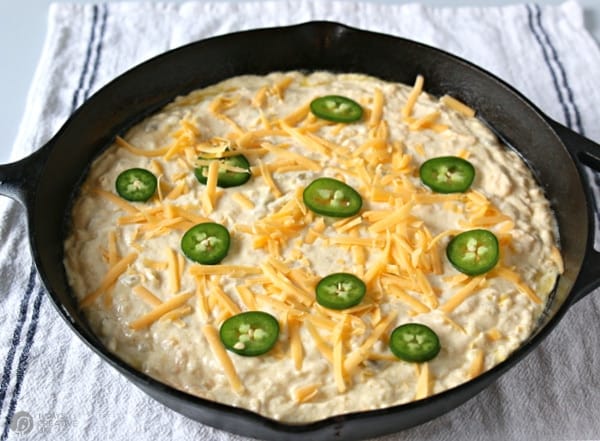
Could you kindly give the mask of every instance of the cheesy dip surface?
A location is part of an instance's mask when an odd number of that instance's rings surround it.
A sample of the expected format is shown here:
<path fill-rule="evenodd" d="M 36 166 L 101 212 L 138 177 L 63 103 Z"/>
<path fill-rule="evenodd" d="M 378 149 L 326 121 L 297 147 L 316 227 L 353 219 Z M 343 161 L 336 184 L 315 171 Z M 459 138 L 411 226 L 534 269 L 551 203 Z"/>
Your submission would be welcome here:
<path fill-rule="evenodd" d="M 94 162 L 74 202 L 64 261 L 69 282 L 93 330 L 110 350 L 137 369 L 176 388 L 207 399 L 247 409 L 284 422 L 309 422 L 344 413 L 382 408 L 424 398 L 466 382 L 504 360 L 530 335 L 562 268 L 554 219 L 547 200 L 520 157 L 500 144 L 467 106 L 448 96 L 437 99 L 423 92 L 422 76 L 411 87 L 356 74 L 283 72 L 260 76 L 239 76 L 178 98 L 128 131 Z M 268 312 L 279 321 L 280 332 L 276 345 L 263 355 L 248 358 L 226 350 L 219 338 L 219 328 L 225 319 L 252 309 Z M 489 229 L 499 240 L 500 260 L 492 270 L 472 277 L 456 270 L 445 255 L 448 242 L 458 233 L 474 229 Z M 362 209 L 350 218 L 330 218 L 314 213 L 303 202 L 303 191 L 315 178 L 330 177 L 346 183 L 362 196 Z M 471 188 L 463 193 L 434 193 L 419 180 L 419 167 L 427 158 L 455 156 L 469 160 L 477 172 Z M 226 257 L 216 265 L 201 265 L 184 257 L 180 239 L 192 226 L 205 222 L 217 222 L 228 229 L 232 241 Z M 425 324 L 437 334 L 442 348 L 435 358 L 421 364 L 398 360 L 388 348 L 391 330 L 404 323 Z M 365 282 L 367 293 L 361 303 L 346 310 L 330 310 L 315 303 L 315 286 L 324 276 L 339 272 L 351 273 Z M 218 188 L 212 178 L 202 185 L 193 172 L 209 158 L 220 158 L 242 153 L 250 162 L 251 178 L 241 186 Z M 146 168 L 158 178 L 157 192 L 146 202 L 128 202 L 115 192 L 116 176 L 130 168 Z M 364 115 L 354 123 L 337 123 L 318 118 L 310 112 L 309 102 L 324 95 L 341 95 L 360 103 Z"/>

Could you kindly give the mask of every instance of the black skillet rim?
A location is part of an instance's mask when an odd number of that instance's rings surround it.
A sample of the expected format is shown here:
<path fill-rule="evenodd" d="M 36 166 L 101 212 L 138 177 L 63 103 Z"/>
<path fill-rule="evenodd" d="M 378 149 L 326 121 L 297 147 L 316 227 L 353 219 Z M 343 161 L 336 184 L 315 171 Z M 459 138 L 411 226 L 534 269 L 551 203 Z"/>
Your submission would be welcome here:
<path fill-rule="evenodd" d="M 223 404 L 183 392 L 157 380 L 137 370 L 106 349 L 100 342 L 88 339 L 84 328 L 73 320 L 51 289 L 47 291 L 55 308 L 81 340 L 105 361 L 139 387 L 143 389 L 148 388 L 162 395 L 167 395 L 195 406 L 207 408 L 241 417 L 258 425 L 263 425 L 276 432 L 284 434 L 316 432 L 347 421 L 368 419 L 372 417 L 396 414 L 404 410 L 428 407 L 430 403 L 442 401 L 452 395 L 464 393 L 468 396 L 463 402 L 478 394 L 484 386 L 490 383 L 516 364 L 541 343 L 560 321 L 572 303 L 574 295 L 572 289 L 563 303 L 543 327 L 538 329 L 502 362 L 475 378 L 452 388 L 421 400 L 381 409 L 347 413 L 308 423 L 287 423 L 271 419 L 252 411 Z M 94 97 L 106 88 L 134 72 L 144 69 L 166 56 L 172 56 L 193 46 L 226 37 L 240 36 L 257 31 L 275 31 L 286 30 L 292 32 L 307 26 L 320 26 L 332 28 L 338 31 L 348 31 L 367 35 L 379 35 L 405 41 L 430 51 L 434 51 L 450 60 L 455 64 L 461 64 L 492 80 L 502 87 L 507 94 L 514 95 L 534 113 L 543 120 L 548 131 L 552 133 L 567 151 L 561 139 L 548 121 L 548 117 L 518 91 L 501 79 L 470 62 L 447 52 L 419 42 L 383 33 L 363 30 L 339 23 L 327 21 L 313 21 L 293 25 L 254 29 L 230 33 L 193 42 L 158 55 L 128 70 L 109 82 L 98 91 L 71 116 L 46 146 L 51 148 L 54 139 L 58 139 L 73 119 L 80 113 L 82 108 L 93 105 Z M 40 257 L 31 234 L 32 221 L 30 217 L 29 224 L 31 249 L 37 268 Z M 46 276 L 38 267 L 38 272 L 46 287 L 51 286 Z M 466 390 L 475 387 L 476 394 Z M 580 181 L 582 174 L 576 166 Z M 432 416 L 434 418 L 443 414 L 443 412 Z M 149 109 L 147 114 L 157 109 Z M 99 148 L 98 155 L 103 150 Z"/>

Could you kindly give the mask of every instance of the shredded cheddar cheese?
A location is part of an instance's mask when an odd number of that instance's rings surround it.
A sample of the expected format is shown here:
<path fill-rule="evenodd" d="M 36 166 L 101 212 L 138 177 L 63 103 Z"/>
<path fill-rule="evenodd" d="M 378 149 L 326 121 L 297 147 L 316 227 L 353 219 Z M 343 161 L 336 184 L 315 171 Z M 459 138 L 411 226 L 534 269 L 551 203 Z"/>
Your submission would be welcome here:
<path fill-rule="evenodd" d="M 288 330 L 290 335 L 290 350 L 291 356 L 294 362 L 295 369 L 299 372 L 302 368 L 304 355 L 304 352 L 300 336 L 300 328 L 301 322 L 292 315 L 288 314 L 287 317 Z"/>
<path fill-rule="evenodd" d="M 486 179 L 489 164 L 481 158 L 488 154 L 477 138 L 475 121 L 467 130 L 454 122 L 474 116 L 474 109 L 448 95 L 436 101 L 423 91 L 424 77 L 417 75 L 413 87 L 398 87 L 394 95 L 384 82 L 362 84 L 348 94 L 363 106 L 363 118 L 349 125 L 320 119 L 309 110 L 312 98 L 329 94 L 328 87 L 340 87 L 325 73 L 304 77 L 298 73 L 276 73 L 266 79 L 252 78 L 248 85 L 212 86 L 202 93 L 195 92 L 168 105 L 168 125 L 157 120 L 116 139 L 113 154 L 125 164 L 138 162 L 158 177 L 158 194 L 145 203 L 129 202 L 113 193 L 113 169 L 99 173 L 82 187 L 82 195 L 102 201 L 93 206 L 111 221 L 94 232 L 82 220 L 71 240 L 77 253 L 66 257 L 67 267 L 76 269 L 78 256 L 92 254 L 82 243 L 97 234 L 94 251 L 101 266 L 84 294 L 77 293 L 81 307 L 128 315 L 123 321 L 140 341 L 166 331 L 165 338 L 197 335 L 190 341 L 180 341 L 183 357 L 212 379 L 197 380 L 199 391 L 209 383 L 221 400 L 243 404 L 255 396 L 260 410 L 273 413 L 273 404 L 255 394 L 265 384 L 264 375 L 271 375 L 282 407 L 281 414 L 290 417 L 289 402 L 308 413 L 321 406 L 329 413 L 336 397 L 345 396 L 343 409 L 360 409 L 355 390 L 367 389 L 381 375 L 394 375 L 399 387 L 390 394 L 396 402 L 424 399 L 443 387 L 450 355 L 463 378 L 474 378 L 484 372 L 514 337 L 501 319 L 487 327 L 473 326 L 472 314 L 486 314 L 483 302 L 497 301 L 503 311 L 528 300 L 532 311 L 547 298 L 543 286 L 553 281 L 537 275 L 529 261 L 520 269 L 518 257 L 524 253 L 517 242 L 523 227 L 518 205 L 505 204 Z M 266 311 L 280 322 L 279 343 L 257 362 L 228 352 L 218 336 L 221 322 L 244 311 Z M 474 277 L 456 272 L 445 251 L 450 238 L 471 228 L 487 228 L 499 238 L 502 261 L 488 273 Z M 419 164 L 442 151 L 472 161 L 481 177 L 466 193 L 435 193 L 419 180 Z M 388 350 L 391 329 L 410 321 L 429 323 L 445 347 L 437 358 L 409 369 Z M 332 218 L 313 212 L 303 190 L 317 177 L 333 177 L 354 188 L 362 196 L 362 209 L 350 217 Z M 182 234 L 194 225 L 206 222 L 220 223 L 231 232 L 231 246 L 221 263 L 203 266 L 186 259 L 179 248 Z M 366 295 L 359 304 L 343 310 L 327 309 L 317 302 L 315 292 L 320 279 L 334 272 L 351 272 L 367 285 Z M 248 173 L 222 159 L 244 154 L 250 163 L 250 181 L 232 189 L 217 186 L 219 173 Z M 544 248 L 539 255 L 551 271 L 565 269 L 557 246 Z M 181 364 L 180 377 L 170 383 L 189 388 L 189 368 Z M 163 356 L 160 340 L 153 345 L 163 358 L 165 371 L 176 362 Z M 194 180 L 194 168 L 205 169 L 206 185 Z M 339 84 L 349 84 L 361 77 L 354 74 L 339 77 Z M 284 369 L 284 382 L 272 375 L 275 366 Z M 463 353 L 452 348 L 454 341 L 465 342 Z M 162 135 L 146 145 L 146 137 Z M 341 284 L 335 294 L 343 295 Z"/>
<path fill-rule="evenodd" d="M 370 127 L 376 127 L 379 123 L 383 115 L 384 96 L 380 88 L 376 88 L 374 92 L 373 105 L 368 123 Z"/>
<path fill-rule="evenodd" d="M 201 329 L 215 357 L 221 365 L 228 379 L 231 386 L 237 393 L 241 393 L 244 389 L 243 383 L 241 381 L 230 358 L 222 344 L 219 338 L 217 330 L 211 324 L 207 324 Z"/>
<path fill-rule="evenodd" d="M 211 292 L 215 297 L 224 310 L 228 311 L 230 315 L 235 315 L 240 313 L 241 311 L 239 307 L 223 290 L 218 284 L 214 283 L 209 283 Z"/>
<path fill-rule="evenodd" d="M 326 343 L 325 341 L 314 327 L 310 321 L 306 321 L 308 322 L 304 322 L 304 325 L 308 330 L 314 341 L 315 345 L 323 357 L 327 359 L 333 365 L 333 352 L 331 346 Z"/>
<path fill-rule="evenodd" d="M 115 230 L 111 230 L 108 234 L 108 262 L 110 266 L 115 266 L 118 261 L 119 257 L 117 245 L 117 233 Z"/>
<path fill-rule="evenodd" d="M 254 106 L 259 108 L 264 106 L 267 96 L 268 87 L 265 85 L 260 88 L 256 93 L 252 100 L 251 104 Z"/>
<path fill-rule="evenodd" d="M 511 282 L 516 286 L 518 290 L 526 295 L 533 302 L 539 304 L 541 303 L 541 299 L 537 296 L 533 290 L 522 281 L 520 276 L 515 272 L 507 268 L 499 266 L 493 271 L 500 276 Z"/>
<path fill-rule="evenodd" d="M 381 321 L 377 325 L 371 332 L 370 336 L 360 345 L 360 347 L 349 353 L 344 362 L 344 368 L 347 373 L 352 373 L 358 366 L 362 362 L 367 359 L 370 350 L 377 340 L 379 340 L 383 334 L 385 332 L 396 317 L 397 313 L 398 312 L 394 311 Z"/>
<path fill-rule="evenodd" d="M 347 315 L 344 315 L 342 319 L 335 328 L 333 334 L 333 349 L 332 353 L 333 361 L 334 378 L 338 392 L 343 393 L 346 391 L 346 382 L 344 376 L 344 346 L 343 333 L 346 322 Z"/>
<path fill-rule="evenodd" d="M 255 207 L 254 203 L 246 196 L 242 193 L 241 192 L 237 192 L 232 195 L 233 200 L 240 205 L 240 207 L 244 209 L 251 210 Z"/>
<path fill-rule="evenodd" d="M 164 321 L 174 321 L 180 319 L 180 318 L 190 314 L 193 312 L 193 309 L 188 305 L 180 307 L 179 307 L 163 315 L 159 320 Z"/>
<path fill-rule="evenodd" d="M 178 308 L 186 303 L 194 294 L 184 293 L 175 296 L 163 303 L 157 306 L 151 311 L 129 324 L 131 329 L 138 330 L 148 327 L 164 315 Z"/>
<path fill-rule="evenodd" d="M 276 83 L 274 84 L 273 89 L 275 93 L 280 100 L 283 100 L 285 91 L 291 84 L 294 80 L 294 78 L 290 76 L 287 76 L 282 79 Z"/>
<path fill-rule="evenodd" d="M 160 305 L 162 303 L 160 299 L 155 296 L 155 295 L 142 285 L 137 285 L 131 290 L 148 304 L 155 307 Z"/>
<path fill-rule="evenodd" d="M 94 189 L 94 193 L 98 195 L 117 206 L 128 213 L 134 215 L 140 212 L 132 205 L 116 195 L 107 191 L 103 190 L 99 188 Z"/>
<path fill-rule="evenodd" d="M 115 139 L 115 143 L 120 146 L 126 149 L 130 152 L 136 155 L 149 157 L 160 156 L 164 155 L 169 149 L 169 145 L 162 148 L 154 150 L 145 150 L 134 146 L 130 143 L 121 137 L 116 135 Z"/>
<path fill-rule="evenodd" d="M 109 269 L 99 286 L 96 290 L 89 294 L 81 300 L 80 305 L 83 308 L 89 306 L 109 288 L 118 278 L 121 275 L 127 270 L 128 266 L 134 262 L 138 258 L 138 253 L 131 253 L 119 260 L 119 261 Z"/>
<path fill-rule="evenodd" d="M 269 171 L 260 160 L 258 160 L 259 168 L 261 175 L 266 183 L 271 189 L 276 197 L 281 197 L 282 193 L 276 185 Z"/>
<path fill-rule="evenodd" d="M 463 287 L 455 294 L 445 303 L 440 307 L 444 312 L 449 313 L 455 309 L 465 300 L 469 297 L 477 292 L 476 289 L 485 281 L 485 277 L 481 276 L 478 276 L 473 278 Z"/>
<path fill-rule="evenodd" d="M 484 353 L 481 349 L 477 349 L 474 354 L 472 362 L 469 369 L 469 374 L 472 379 L 479 375 L 483 372 L 484 362 Z"/>
<path fill-rule="evenodd" d="M 448 95 L 445 95 L 440 98 L 441 102 L 447 106 L 467 117 L 471 117 L 475 116 L 475 110 L 458 100 Z"/>
<path fill-rule="evenodd" d="M 430 372 L 429 363 L 423 363 L 420 368 L 420 371 L 417 383 L 415 395 L 415 400 L 422 399 L 428 397 L 431 393 L 431 377 Z"/>
<path fill-rule="evenodd" d="M 437 121 L 440 116 L 440 112 L 436 110 L 416 120 L 409 124 L 409 130 L 419 130 L 430 127 Z"/>
<path fill-rule="evenodd" d="M 415 82 L 406 102 L 405 106 L 401 109 L 402 117 L 407 118 L 411 116 L 413 111 L 413 108 L 418 98 L 422 91 L 424 83 L 424 77 L 421 75 L 417 75 Z"/>
<path fill-rule="evenodd" d="M 211 214 L 216 206 L 216 191 L 219 169 L 219 161 L 212 161 L 209 166 L 207 176 L 206 188 L 203 194 L 202 200 L 202 204 L 203 210 L 206 214 Z"/>
<path fill-rule="evenodd" d="M 308 402 L 312 399 L 318 394 L 321 383 L 313 383 L 315 384 L 310 384 L 296 388 L 293 392 L 293 399 L 299 404 Z"/>
<path fill-rule="evenodd" d="M 179 269 L 179 263 L 176 255 L 174 249 L 169 249 L 167 252 L 168 263 L 169 273 L 169 285 L 172 292 L 178 292 L 181 285 Z"/>
<path fill-rule="evenodd" d="M 195 264 L 189 270 L 191 274 L 195 276 L 214 275 L 230 275 L 234 277 L 237 277 L 255 274 L 260 274 L 263 272 L 258 268 L 253 266 L 231 265 L 203 265 Z"/>

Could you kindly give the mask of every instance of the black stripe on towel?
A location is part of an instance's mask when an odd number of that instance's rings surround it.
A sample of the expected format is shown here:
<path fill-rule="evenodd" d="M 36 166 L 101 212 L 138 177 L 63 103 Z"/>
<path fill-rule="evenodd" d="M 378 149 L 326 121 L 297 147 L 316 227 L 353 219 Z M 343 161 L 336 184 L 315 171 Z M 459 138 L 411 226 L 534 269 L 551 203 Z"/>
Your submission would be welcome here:
<path fill-rule="evenodd" d="M 3 408 L 5 399 L 12 372 L 12 366 L 19 343 L 21 339 L 21 333 L 26 319 L 29 306 L 29 302 L 33 291 L 36 277 L 36 272 L 35 267 L 32 263 L 25 292 L 22 298 L 19 308 L 19 314 L 11 341 L 11 345 L 7 354 L 0 384 L 0 412 Z"/>
<path fill-rule="evenodd" d="M 82 90 L 84 89 L 85 79 L 89 70 L 90 60 L 92 53 L 93 44 L 95 40 L 97 19 L 98 19 L 98 6 L 94 4 L 90 35 L 88 39 L 86 51 L 84 61 L 83 68 L 80 76 L 78 85 L 73 95 L 71 109 L 70 113 L 73 113 L 77 108 L 79 104 L 79 96 Z"/>
<path fill-rule="evenodd" d="M 571 114 L 565 100 L 555 71 L 549 55 L 548 50 L 543 40 L 541 33 L 534 24 L 534 14 L 536 17 L 536 24 L 541 22 L 540 19 L 541 10 L 534 5 L 527 4 L 528 20 L 528 24 L 530 29 L 542 51 L 542 54 L 546 65 L 550 72 L 555 90 L 557 94 L 559 102 L 562 108 L 565 122 L 568 127 L 572 127 L 572 121 Z"/>
<path fill-rule="evenodd" d="M 20 356 L 16 372 L 16 382 L 8 409 L 5 425 L 0 440 L 5 441 L 8 436 L 8 432 L 12 418 L 14 414 L 25 374 L 28 366 L 30 351 L 37 328 L 42 301 L 45 297 L 44 290 L 40 285 L 37 292 L 34 303 L 34 311 L 30 325 L 26 335 L 25 345 Z"/>
<path fill-rule="evenodd" d="M 536 12 L 535 17 L 537 25 L 543 37 L 544 41 L 550 52 L 551 58 L 556 64 L 561 82 L 566 95 L 567 104 L 570 104 L 572 108 L 573 124 L 572 128 L 581 134 L 584 135 L 584 130 L 582 126 L 580 112 L 574 100 L 573 93 L 568 80 L 564 67 L 557 54 L 557 51 L 543 25 L 541 19 L 541 10 L 540 6 L 536 4 L 534 7 Z"/>
<path fill-rule="evenodd" d="M 574 99 L 573 93 L 571 88 L 563 65 L 557 55 L 557 52 L 542 24 L 541 17 L 541 8 L 536 4 L 536 19 L 538 26 L 544 37 L 546 43 L 550 48 L 553 59 L 556 61 L 569 104 L 572 106 L 573 112 L 573 126 L 571 128 L 582 135 L 586 135 L 582 123 L 579 109 Z M 600 201 L 600 173 L 594 172 L 592 169 L 586 168 L 585 172 L 592 185 L 593 196 L 596 201 Z M 598 229 L 600 226 L 600 211 L 596 210 L 596 234 L 598 234 Z"/>
<path fill-rule="evenodd" d="M 547 61 L 548 66 L 554 78 L 559 75 L 566 97 L 566 104 L 562 99 L 562 93 L 557 80 L 555 80 L 555 88 L 563 106 L 563 110 L 566 114 L 565 119 L 568 127 L 583 135 L 585 134 L 584 128 L 581 119 L 581 115 L 577 105 L 563 65 L 558 56 L 557 51 L 544 27 L 542 23 L 541 16 L 542 11 L 539 5 L 528 5 L 529 19 L 529 25 L 544 52 L 546 45 L 549 49 L 550 55 L 557 68 L 557 74 L 554 71 L 552 65 Z M 590 181 L 593 182 L 593 190 L 597 201 L 600 185 L 600 173 L 595 173 L 588 169 L 586 172 Z M 600 224 L 600 212 L 596 212 L 596 229 Z M 533 16 L 535 16 L 535 22 L 542 38 L 536 33 L 533 24 Z M 568 104 L 571 108 L 573 113 L 569 113 Z"/>
<path fill-rule="evenodd" d="M 4 429 L 0 437 L 0 441 L 6 441 L 9 433 L 8 430 L 15 411 L 29 361 L 29 356 L 37 329 L 42 302 L 45 296 L 44 290 L 41 286 L 36 293 L 33 309 L 32 318 L 27 331 L 25 344 L 18 363 L 16 371 L 16 380 L 5 421 Z M 102 47 L 102 40 L 104 36 L 105 25 L 108 15 L 108 5 L 103 3 L 103 22 L 105 24 L 101 26 L 100 43 L 96 45 L 93 55 L 96 61 L 93 64 L 90 78 L 95 78 L 97 69 L 99 68 L 99 52 Z M 85 77 L 85 73 L 89 68 L 91 57 L 85 59 L 85 61 L 80 79 Z M 94 5 L 94 15 L 92 26 L 94 28 L 97 20 L 97 5 Z M 74 93 L 73 102 L 77 103 L 80 87 L 78 86 Z M 84 92 L 84 97 L 89 95 L 92 82 L 90 81 Z M 92 40 L 95 32 L 91 32 L 90 37 L 90 42 L 88 47 L 92 47 Z M 84 84 L 82 79 L 79 84 Z"/>
<path fill-rule="evenodd" d="M 96 50 L 96 55 L 93 67 L 92 72 L 88 86 L 84 94 L 84 100 L 87 100 L 91 91 L 93 90 L 102 54 L 103 44 L 106 27 L 107 18 L 108 14 L 108 9 L 105 4 L 102 15 L 100 25 L 100 35 L 97 43 Z"/>

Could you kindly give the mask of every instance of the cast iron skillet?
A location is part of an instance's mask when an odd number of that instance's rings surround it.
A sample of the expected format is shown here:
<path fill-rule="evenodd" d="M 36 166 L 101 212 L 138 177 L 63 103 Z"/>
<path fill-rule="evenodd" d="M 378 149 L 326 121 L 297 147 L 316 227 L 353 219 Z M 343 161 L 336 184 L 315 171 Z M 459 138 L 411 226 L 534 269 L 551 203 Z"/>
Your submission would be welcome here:
<path fill-rule="evenodd" d="M 20 201 L 27 211 L 30 244 L 37 269 L 59 313 L 83 341 L 106 361 L 135 384 L 163 404 L 198 421 L 229 431 L 259 438 L 301 440 L 359 439 L 395 432 L 441 415 L 472 397 L 518 362 L 544 339 L 570 306 L 600 285 L 600 254 L 593 249 L 593 204 L 584 164 L 600 171 L 600 147 L 550 119 L 511 87 L 492 75 L 467 62 L 442 51 L 408 40 L 360 30 L 330 22 L 313 22 L 295 26 L 247 31 L 200 41 L 166 53 L 135 68 L 111 82 L 87 101 L 46 145 L 30 156 L 16 163 L 0 166 L 0 193 Z M 239 74 L 264 74 L 274 71 L 292 69 L 361 72 L 389 80 L 411 84 L 418 73 L 426 77 L 426 91 L 435 95 L 451 94 L 477 110 L 478 115 L 527 161 L 550 200 L 558 220 L 566 273 L 558 281 L 553 297 L 533 335 L 504 362 L 469 382 L 421 401 L 380 410 L 347 414 L 308 424 L 284 424 L 247 411 L 208 401 L 171 388 L 133 369 L 107 350 L 91 332 L 70 293 L 62 263 L 64 239 L 70 201 L 91 161 L 120 133 L 176 96 Z"/>

